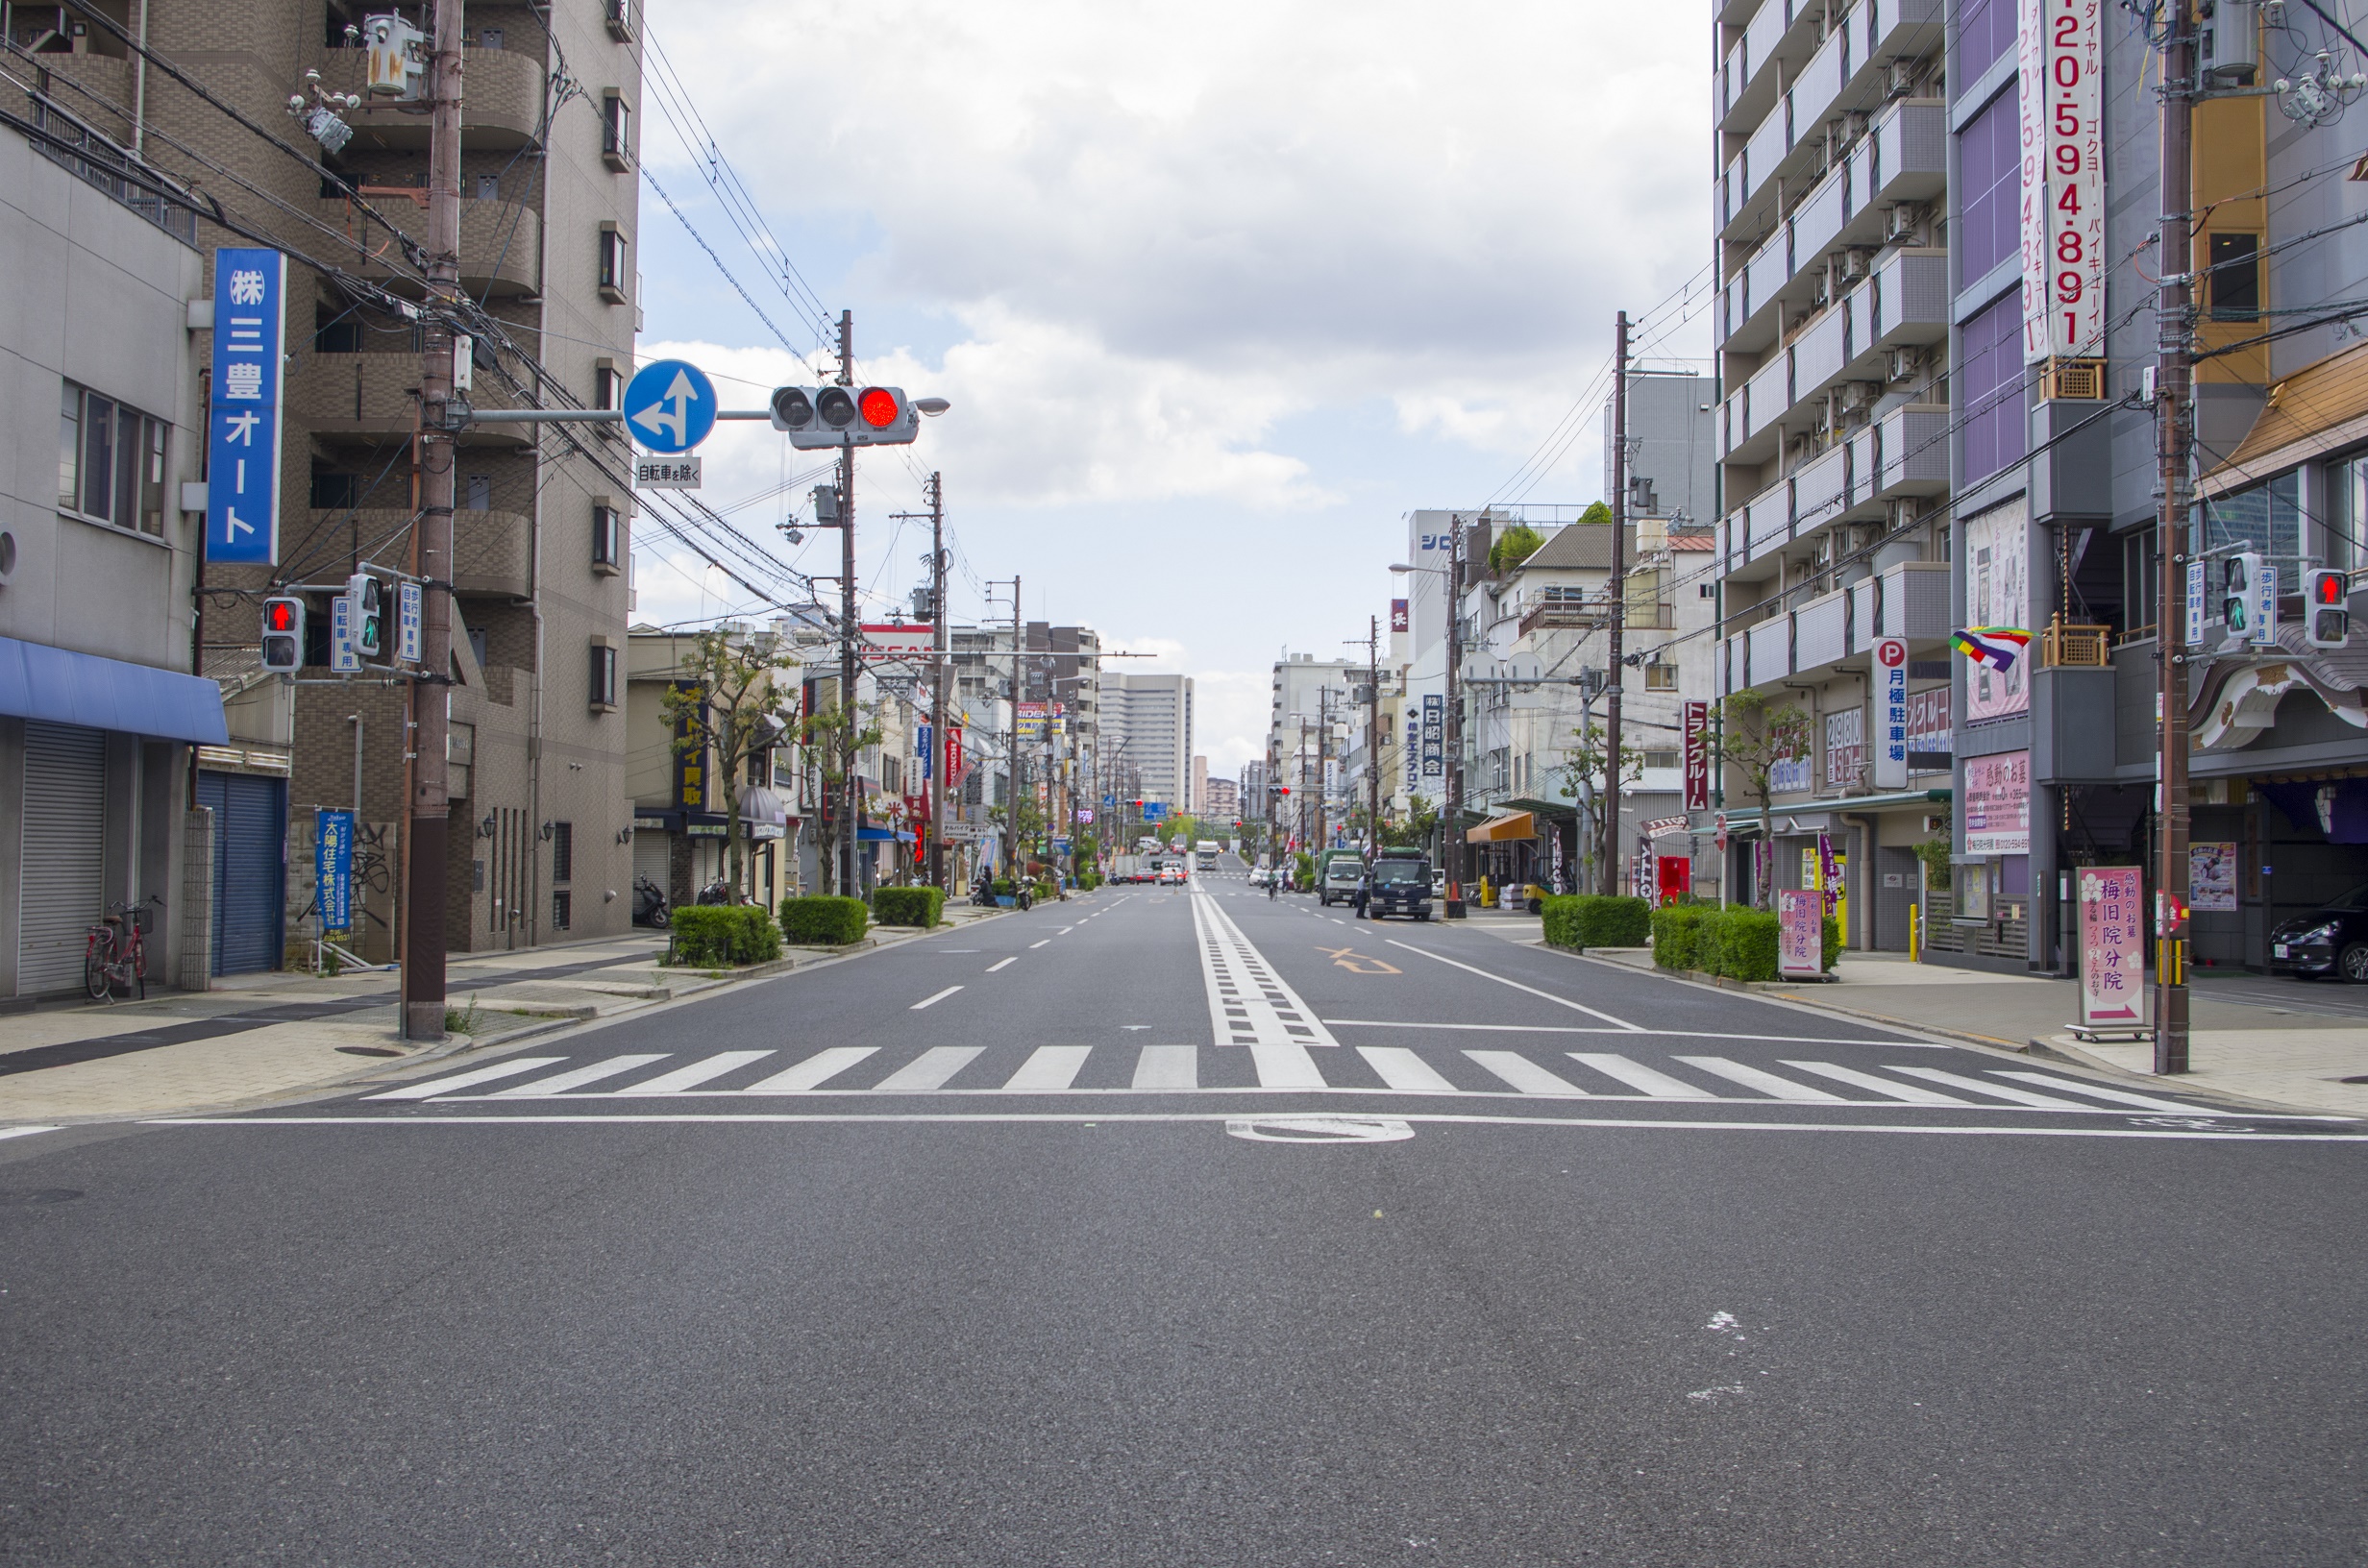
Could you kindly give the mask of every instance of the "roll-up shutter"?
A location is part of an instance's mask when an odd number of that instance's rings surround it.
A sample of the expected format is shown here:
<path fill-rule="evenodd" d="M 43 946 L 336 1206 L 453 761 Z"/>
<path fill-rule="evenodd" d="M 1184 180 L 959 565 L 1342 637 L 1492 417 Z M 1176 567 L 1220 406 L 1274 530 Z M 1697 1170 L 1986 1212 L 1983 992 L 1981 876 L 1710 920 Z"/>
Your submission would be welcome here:
<path fill-rule="evenodd" d="M 282 962 L 285 826 L 285 780 L 267 776 L 206 772 L 199 775 L 199 802 L 214 811 L 213 913 L 211 970 L 216 976 L 276 969 Z"/>
<path fill-rule="evenodd" d="M 644 877 L 664 893 L 668 887 L 670 835 L 665 829 L 654 827 L 638 827 L 632 839 L 633 872 L 637 883 Z"/>
<path fill-rule="evenodd" d="M 101 731 L 30 722 L 25 724 L 25 777 L 21 833 L 22 860 L 18 989 L 23 995 L 70 990 L 82 985 L 87 928 L 104 915 L 105 740 Z"/>

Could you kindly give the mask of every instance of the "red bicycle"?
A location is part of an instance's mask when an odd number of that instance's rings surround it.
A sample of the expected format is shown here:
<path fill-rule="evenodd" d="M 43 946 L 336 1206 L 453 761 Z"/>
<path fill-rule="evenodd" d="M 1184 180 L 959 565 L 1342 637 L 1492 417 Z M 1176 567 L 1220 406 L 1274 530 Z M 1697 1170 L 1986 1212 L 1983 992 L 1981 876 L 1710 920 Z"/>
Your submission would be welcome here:
<path fill-rule="evenodd" d="M 114 904 L 103 921 L 86 928 L 86 991 L 92 1000 L 106 999 L 117 987 L 144 1000 L 146 966 L 144 936 L 150 924 L 150 905 L 161 907 L 161 897 L 154 895 L 144 903 Z"/>

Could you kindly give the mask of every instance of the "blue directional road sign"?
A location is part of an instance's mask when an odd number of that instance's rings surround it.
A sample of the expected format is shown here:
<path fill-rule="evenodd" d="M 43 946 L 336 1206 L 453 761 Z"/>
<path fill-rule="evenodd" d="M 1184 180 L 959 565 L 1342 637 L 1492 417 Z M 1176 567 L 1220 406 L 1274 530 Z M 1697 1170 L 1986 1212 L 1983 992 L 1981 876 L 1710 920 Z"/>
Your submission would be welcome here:
<path fill-rule="evenodd" d="M 625 394 L 626 422 L 633 438 L 646 451 L 657 453 L 682 453 L 694 450 L 712 432 L 720 406 L 712 383 L 703 371 L 685 361 L 667 359 L 645 365 L 632 378 Z"/>

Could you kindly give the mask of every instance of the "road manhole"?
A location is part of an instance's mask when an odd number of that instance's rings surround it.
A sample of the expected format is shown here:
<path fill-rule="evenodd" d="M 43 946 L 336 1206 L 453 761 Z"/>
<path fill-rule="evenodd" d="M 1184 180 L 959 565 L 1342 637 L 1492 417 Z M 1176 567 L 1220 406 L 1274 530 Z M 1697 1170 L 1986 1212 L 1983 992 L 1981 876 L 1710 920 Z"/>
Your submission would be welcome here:
<path fill-rule="evenodd" d="M 79 1189 L 53 1188 L 23 1188 L 15 1189 L 0 1188 L 0 1207 L 28 1207 L 62 1203 L 76 1200 L 86 1195 Z"/>
<path fill-rule="evenodd" d="M 1291 1116 L 1228 1118 L 1225 1129 L 1229 1136 L 1248 1140 L 1303 1143 L 1367 1143 L 1404 1140 L 1414 1137 L 1414 1128 L 1406 1121 L 1391 1118 L 1340 1115 Z"/>

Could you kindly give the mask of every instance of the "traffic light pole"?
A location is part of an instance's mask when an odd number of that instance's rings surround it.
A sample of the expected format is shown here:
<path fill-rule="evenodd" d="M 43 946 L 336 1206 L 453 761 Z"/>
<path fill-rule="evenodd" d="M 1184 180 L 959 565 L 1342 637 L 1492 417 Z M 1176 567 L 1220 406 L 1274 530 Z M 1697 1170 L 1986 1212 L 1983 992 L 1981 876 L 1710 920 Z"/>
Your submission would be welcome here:
<path fill-rule="evenodd" d="M 1464 520 L 1459 514 L 1452 523 L 1446 602 L 1447 622 L 1445 686 L 1446 769 L 1443 825 L 1445 855 L 1446 886 L 1443 919 L 1464 919 L 1466 913 L 1463 882 L 1466 863 L 1466 842 L 1460 821 L 1463 804 L 1463 740 L 1458 674 L 1461 656 L 1460 611 L 1465 533 Z"/>
<path fill-rule="evenodd" d="M 420 512 L 415 533 L 418 572 L 427 582 L 422 596 L 421 662 L 427 677 L 412 684 L 410 752 L 412 761 L 402 983 L 404 1038 L 422 1042 L 444 1038 L 446 1006 L 446 892 L 450 804 L 447 774 L 456 447 L 452 429 L 454 340 L 448 312 L 459 304 L 462 7 L 458 0 L 442 0 L 435 7 L 427 77 L 431 136 L 427 244 L 427 295 L 421 364 L 419 445 Z"/>
<path fill-rule="evenodd" d="M 2190 893 L 2187 682 L 2184 643 L 2189 458 L 2187 448 L 2192 365 L 2188 275 L 2191 262 L 2191 143 L 2195 58 L 2192 7 L 2187 0 L 2175 0 L 2166 22 L 2160 114 L 2161 202 L 2156 408 L 2161 504 L 2158 519 L 2158 638 L 2159 709 L 2157 819 L 2157 965 L 2154 1028 L 2154 1070 L 2158 1074 L 2183 1074 L 2189 1067 L 2189 995 L 2185 973 L 2187 942 L 2185 917 Z"/>
<path fill-rule="evenodd" d="M 946 553 L 943 535 L 942 475 L 933 471 L 927 483 L 932 531 L 932 594 L 933 640 L 929 803 L 927 878 L 930 884 L 944 890 L 948 885 L 945 837 L 947 773 L 949 751 L 949 715 L 948 683 L 950 653 L 946 602 Z"/>
<path fill-rule="evenodd" d="M 860 724 L 857 697 L 858 647 L 861 633 L 856 596 L 854 469 L 854 448 L 851 437 L 840 450 L 838 478 L 842 548 L 842 622 L 840 674 L 841 763 L 840 816 L 840 896 L 858 897 L 858 837 L 861 821 L 856 766 Z M 851 312 L 843 310 L 838 326 L 838 385 L 852 385 Z"/>
<path fill-rule="evenodd" d="M 1625 310 L 1617 312 L 1616 333 L 1613 461 L 1610 478 L 1612 520 L 1608 657 L 1607 662 L 1607 712 L 1604 741 L 1606 783 L 1599 823 L 1600 841 L 1599 892 L 1610 896 L 1619 894 L 1620 800 L 1625 572 L 1624 543 L 1627 514 L 1627 380 L 1629 323 Z"/>

